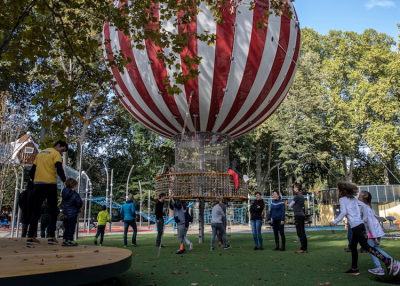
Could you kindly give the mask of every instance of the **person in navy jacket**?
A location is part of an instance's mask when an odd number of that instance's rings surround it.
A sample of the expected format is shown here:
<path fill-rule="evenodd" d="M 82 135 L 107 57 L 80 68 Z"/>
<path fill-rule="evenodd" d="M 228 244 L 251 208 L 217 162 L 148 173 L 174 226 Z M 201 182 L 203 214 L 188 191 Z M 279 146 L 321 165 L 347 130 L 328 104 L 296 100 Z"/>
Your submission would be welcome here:
<path fill-rule="evenodd" d="M 79 195 L 76 191 L 79 183 L 75 180 L 70 178 L 65 181 L 65 187 L 62 191 L 62 201 L 64 220 L 64 230 L 63 241 L 62 246 L 77 246 L 77 243 L 73 242 L 73 238 L 77 222 L 78 215 L 82 206 L 82 201 Z"/>
<path fill-rule="evenodd" d="M 274 233 L 276 247 L 272 250 L 283 251 L 285 251 L 285 236 L 284 232 L 285 212 L 285 204 L 281 197 L 277 191 L 273 191 L 273 196 L 274 200 L 271 203 L 270 210 L 267 218 L 267 222 L 270 223 L 272 218 L 272 225 Z M 281 237 L 282 243 L 282 245 L 280 249 L 279 247 L 279 240 L 278 231 Z"/>

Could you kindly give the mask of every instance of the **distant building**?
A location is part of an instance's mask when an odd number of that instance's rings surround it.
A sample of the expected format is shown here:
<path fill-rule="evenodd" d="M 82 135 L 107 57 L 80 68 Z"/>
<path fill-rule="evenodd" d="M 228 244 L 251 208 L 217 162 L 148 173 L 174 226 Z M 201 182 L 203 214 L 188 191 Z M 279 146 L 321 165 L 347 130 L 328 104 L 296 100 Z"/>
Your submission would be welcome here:
<path fill-rule="evenodd" d="M 28 132 L 16 141 L 11 143 L 11 149 L 6 147 L 8 155 L 9 163 L 14 163 L 25 166 L 29 166 L 32 165 L 38 153 L 40 153 L 39 145 L 35 138 L 30 134 L 32 133 Z M 12 152 L 10 155 L 10 150 Z"/>

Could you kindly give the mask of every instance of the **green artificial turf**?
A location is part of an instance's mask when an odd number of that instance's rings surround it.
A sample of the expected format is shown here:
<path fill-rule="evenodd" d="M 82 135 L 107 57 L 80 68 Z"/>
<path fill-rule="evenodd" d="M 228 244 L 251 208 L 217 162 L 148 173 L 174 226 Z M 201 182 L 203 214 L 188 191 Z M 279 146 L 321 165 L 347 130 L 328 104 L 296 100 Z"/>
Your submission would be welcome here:
<path fill-rule="evenodd" d="M 123 285 L 251 285 L 347 285 L 386 285 L 384 283 L 400 284 L 400 273 L 397 277 L 375 276 L 366 271 L 374 266 L 369 254 L 359 254 L 360 276 L 349 276 L 341 273 L 351 267 L 351 254 L 344 251 L 347 244 L 347 231 L 335 231 L 334 235 L 329 231 L 308 231 L 308 254 L 294 254 L 301 244 L 293 242 L 298 238 L 294 232 L 287 232 L 286 252 L 272 251 L 274 247 L 273 233 L 263 233 L 265 251 L 253 251 L 254 246 L 252 234 L 232 234 L 230 243 L 233 247 L 228 250 L 220 249 L 210 252 L 210 234 L 206 234 L 204 244 L 198 244 L 198 235 L 187 235 L 194 245 L 194 250 L 190 252 L 188 246 L 186 254 L 178 255 L 174 253 L 180 247 L 175 235 L 165 233 L 160 259 L 157 259 L 158 249 L 155 245 L 156 234 L 139 234 L 137 239 L 138 247 L 128 247 L 132 252 L 132 268 L 118 277 Z M 400 240 L 382 239 L 382 249 L 396 259 L 400 259 Z M 122 236 L 105 236 L 104 246 L 113 247 L 123 247 Z M 79 239 L 80 244 L 93 244 L 93 237 Z M 128 239 L 132 236 L 130 232 Z"/>

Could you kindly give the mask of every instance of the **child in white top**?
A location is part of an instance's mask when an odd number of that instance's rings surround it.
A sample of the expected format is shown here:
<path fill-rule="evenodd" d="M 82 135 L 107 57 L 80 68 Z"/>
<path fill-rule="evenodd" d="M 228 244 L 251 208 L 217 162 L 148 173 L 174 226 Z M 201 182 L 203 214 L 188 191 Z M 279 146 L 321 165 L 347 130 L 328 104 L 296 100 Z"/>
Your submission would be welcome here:
<path fill-rule="evenodd" d="M 361 191 L 359 195 L 359 205 L 362 213 L 362 217 L 366 225 L 367 232 L 368 238 L 368 244 L 378 250 L 382 254 L 387 257 L 392 257 L 380 249 L 380 238 L 385 235 L 378 221 L 374 212 L 371 207 L 371 203 L 372 197 L 370 193 L 366 191 Z M 369 269 L 368 272 L 377 275 L 385 275 L 385 273 L 381 266 L 380 260 L 371 254 L 370 255 L 376 267 L 375 269 Z M 392 270 L 395 272 L 395 269 Z"/>
<path fill-rule="evenodd" d="M 333 226 L 343 219 L 346 216 L 353 233 L 352 240 L 350 246 L 352 257 L 352 264 L 350 269 L 344 272 L 344 274 L 355 275 L 359 275 L 358 262 L 358 256 L 357 245 L 360 244 L 362 248 L 375 256 L 385 264 L 389 275 L 391 274 L 396 275 L 399 271 L 400 264 L 392 258 L 384 255 L 375 248 L 369 245 L 364 234 L 366 230 L 363 220 L 361 219 L 360 210 L 358 205 L 358 201 L 355 196 L 359 190 L 355 184 L 348 182 L 338 182 L 338 194 L 341 214 L 333 221 L 329 224 Z"/>

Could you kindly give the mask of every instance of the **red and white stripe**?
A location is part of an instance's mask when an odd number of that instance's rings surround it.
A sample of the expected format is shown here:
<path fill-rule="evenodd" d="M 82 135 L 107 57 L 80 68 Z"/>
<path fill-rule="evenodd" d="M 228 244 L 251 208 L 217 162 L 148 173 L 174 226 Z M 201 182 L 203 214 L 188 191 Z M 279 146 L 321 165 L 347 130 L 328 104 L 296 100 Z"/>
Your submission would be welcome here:
<path fill-rule="evenodd" d="M 287 16 L 277 17 L 273 15 L 263 21 L 269 24 L 263 29 L 257 29 L 258 19 L 262 19 L 265 11 L 258 6 L 266 3 L 256 1 L 255 9 L 251 10 L 244 4 L 238 6 L 235 13 L 231 14 L 231 2 L 227 1 L 221 12 L 224 24 L 215 22 L 212 14 L 203 1 L 199 8 L 203 10 L 197 16 L 193 23 L 176 27 L 172 24 L 176 19 L 161 22 L 161 27 L 172 34 L 197 32 L 199 34 L 207 31 L 219 36 L 214 46 L 193 38 L 189 38 L 189 45 L 177 56 L 181 69 L 177 71 L 175 66 L 165 67 L 163 63 L 155 57 L 159 48 L 150 39 L 143 42 L 146 48 L 142 51 L 134 48 L 128 37 L 108 23 L 104 25 L 104 39 L 111 39 L 111 43 L 104 45 L 105 57 L 111 60 L 119 51 L 133 60 L 124 69 L 124 73 L 120 73 L 114 66 L 111 70 L 117 83 L 115 89 L 121 101 L 131 114 L 149 129 L 165 137 L 171 138 L 183 131 L 190 132 L 211 132 L 225 134 L 234 138 L 246 134 L 266 120 L 278 107 L 286 95 L 294 78 L 300 49 L 300 32 L 296 12 L 290 20 Z M 200 72 L 199 76 L 183 85 L 178 85 L 182 91 L 180 95 L 168 96 L 163 81 L 168 74 L 173 84 L 173 73 L 178 72 L 186 73 L 187 67 L 182 60 L 186 56 L 197 56 L 202 57 L 201 64 L 197 67 Z M 173 54 L 172 49 L 164 47 L 164 54 Z M 160 20 L 159 10 L 155 9 L 154 16 Z M 115 5 L 122 5 L 117 1 Z"/>

